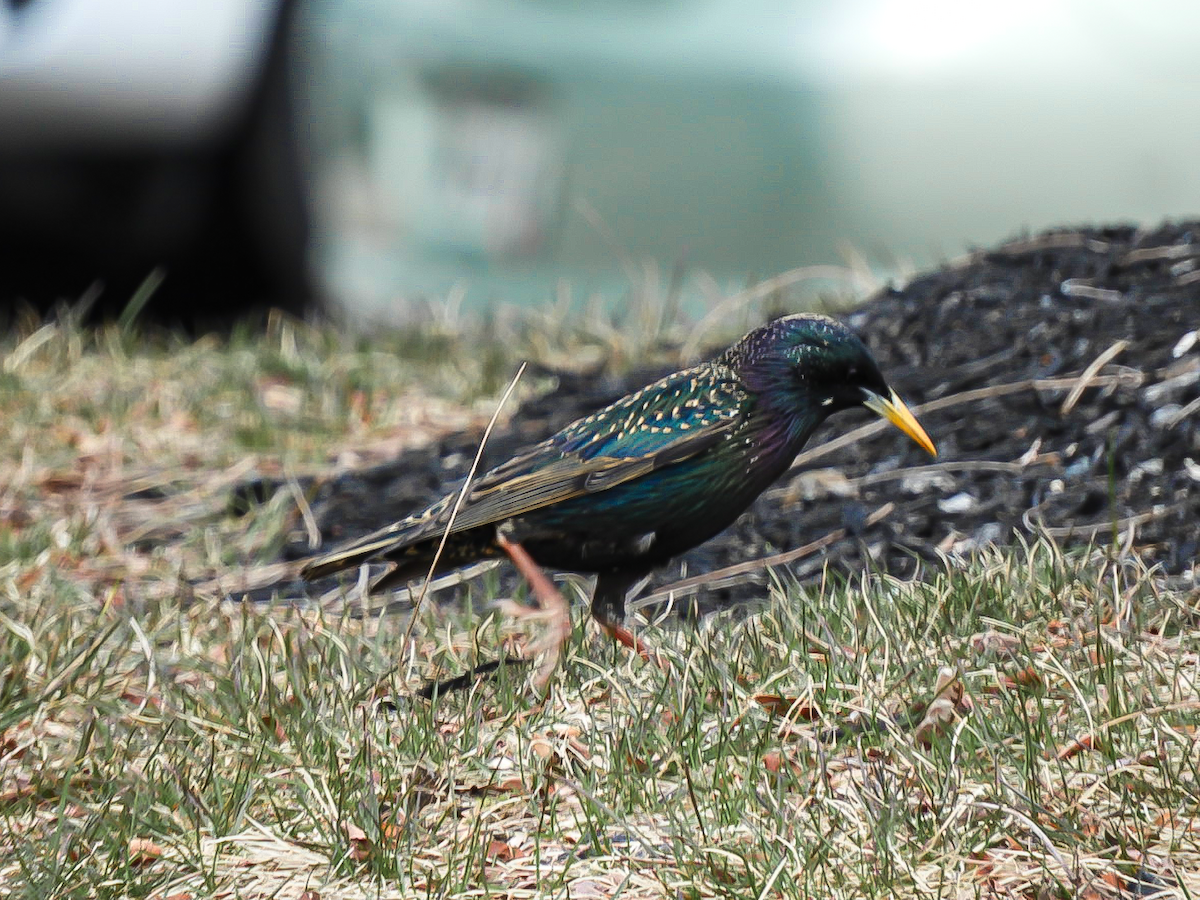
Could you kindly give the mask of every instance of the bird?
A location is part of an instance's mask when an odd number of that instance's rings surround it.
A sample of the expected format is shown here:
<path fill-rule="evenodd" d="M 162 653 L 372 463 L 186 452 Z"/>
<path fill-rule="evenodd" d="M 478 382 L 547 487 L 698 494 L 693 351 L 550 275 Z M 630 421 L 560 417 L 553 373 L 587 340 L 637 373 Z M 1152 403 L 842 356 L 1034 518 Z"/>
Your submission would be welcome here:
<path fill-rule="evenodd" d="M 755 328 L 715 358 L 670 374 L 571 424 L 425 508 L 371 534 L 307 561 L 300 574 L 309 581 L 369 563 L 387 562 L 392 567 L 370 585 L 372 592 L 457 569 L 482 560 L 509 558 L 530 585 L 537 608 L 504 601 L 504 612 L 547 626 L 544 635 L 526 648 L 526 657 L 545 654 L 532 682 L 541 690 L 549 683 L 572 629 L 568 604 L 545 572 L 545 568 L 597 575 L 590 603 L 590 615 L 610 637 L 650 658 L 644 646 L 623 626 L 627 594 L 655 568 L 723 531 L 786 471 L 816 429 L 836 412 L 863 406 L 881 416 L 935 457 L 936 445 L 887 381 L 863 341 L 846 325 L 820 314 L 791 314 Z"/>

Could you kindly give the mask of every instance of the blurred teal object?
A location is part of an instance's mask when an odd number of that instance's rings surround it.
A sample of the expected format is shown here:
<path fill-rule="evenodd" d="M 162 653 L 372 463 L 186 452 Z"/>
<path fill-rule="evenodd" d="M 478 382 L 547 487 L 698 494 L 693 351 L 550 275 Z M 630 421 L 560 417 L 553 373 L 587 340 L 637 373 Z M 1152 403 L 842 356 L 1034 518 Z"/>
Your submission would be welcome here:
<path fill-rule="evenodd" d="M 906 266 L 924 266 L 1021 231 L 1060 224 L 1194 215 L 1200 208 L 1200 131 L 1195 126 L 1200 57 L 1194 51 L 1200 7 L 1172 1 L 1151 16 L 1114 4 L 1012 2 L 1001 7 L 932 0 L 826 3 L 747 0 L 540 2 L 523 0 L 316 0 L 305 7 L 306 99 L 311 112 L 319 266 L 330 294 L 353 312 L 390 318 L 414 300 L 456 297 L 468 304 L 550 301 L 564 282 L 577 298 L 597 290 L 617 298 L 652 264 L 664 281 L 679 267 L 711 276 L 710 284 L 725 290 L 807 264 L 844 264 L 849 250 L 884 277 Z"/>

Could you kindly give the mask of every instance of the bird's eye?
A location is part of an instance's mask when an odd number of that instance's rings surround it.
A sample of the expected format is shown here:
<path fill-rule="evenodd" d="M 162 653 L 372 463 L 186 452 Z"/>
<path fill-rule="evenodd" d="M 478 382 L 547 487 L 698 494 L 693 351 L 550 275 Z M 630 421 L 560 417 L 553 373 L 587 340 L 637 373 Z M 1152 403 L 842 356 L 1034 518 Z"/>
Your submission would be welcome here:
<path fill-rule="evenodd" d="M 848 377 L 853 378 L 858 375 L 858 370 L 857 366 L 850 366 L 846 373 Z"/>

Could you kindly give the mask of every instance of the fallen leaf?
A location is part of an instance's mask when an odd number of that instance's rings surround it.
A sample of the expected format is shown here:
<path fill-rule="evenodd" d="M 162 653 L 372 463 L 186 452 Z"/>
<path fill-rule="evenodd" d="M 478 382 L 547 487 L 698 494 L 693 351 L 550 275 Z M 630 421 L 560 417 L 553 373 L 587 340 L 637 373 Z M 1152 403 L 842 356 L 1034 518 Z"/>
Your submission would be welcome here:
<path fill-rule="evenodd" d="M 303 391 L 279 378 L 267 378 L 259 378 L 257 386 L 259 391 L 260 401 L 264 407 L 272 411 L 290 415 L 297 413 L 301 408 L 304 397 Z"/>
<path fill-rule="evenodd" d="M 961 701 L 965 693 L 965 688 L 960 679 L 957 668 L 949 666 L 944 666 L 939 668 L 934 690 L 935 698 L 948 700 L 953 705 L 957 706 Z"/>
<path fill-rule="evenodd" d="M 350 846 L 350 858 L 355 861 L 362 861 L 370 857 L 371 844 L 365 832 L 354 823 L 348 822 L 343 826 Z"/>
<path fill-rule="evenodd" d="M 990 629 L 976 634 L 970 638 L 971 647 L 978 655 L 1010 655 L 1020 648 L 1022 640 L 1018 635 Z"/>
<path fill-rule="evenodd" d="M 513 848 L 506 842 L 498 840 L 493 840 L 489 842 L 485 855 L 489 860 L 505 862 L 513 859 L 515 854 Z"/>
<path fill-rule="evenodd" d="M 161 700 L 156 697 L 152 697 L 131 689 L 127 689 L 120 694 L 121 699 L 133 705 L 150 707 L 156 710 L 161 710 L 162 706 Z"/>
<path fill-rule="evenodd" d="M 36 793 L 31 776 L 25 772 L 18 770 L 14 775 L 5 780 L 5 784 L 0 790 L 0 804 L 8 804 L 27 797 L 32 796 Z"/>
<path fill-rule="evenodd" d="M 1080 826 L 1081 831 L 1085 836 L 1092 837 L 1099 835 L 1103 827 L 1103 820 L 1100 816 L 1084 810 L 1081 814 Z"/>
<path fill-rule="evenodd" d="M 392 813 L 399 821 L 382 822 L 380 826 L 381 835 L 391 846 L 395 846 L 398 842 L 404 831 L 404 816 L 400 813 Z"/>
<path fill-rule="evenodd" d="M 1168 826 L 1175 828 L 1178 824 L 1177 818 L 1174 810 L 1165 810 L 1155 818 L 1154 823 L 1156 827 L 1161 828 Z"/>
<path fill-rule="evenodd" d="M 604 881 L 600 881 L 593 878 L 579 878 L 569 883 L 568 890 L 568 896 L 573 900 L 606 900 L 614 895 L 616 889 L 614 884 Z"/>
<path fill-rule="evenodd" d="M 492 780 L 482 782 L 472 781 L 468 783 L 459 783 L 455 789 L 471 795 L 478 795 L 499 794 L 526 791 L 527 787 L 516 768 L 507 766 L 503 767 L 493 766 L 492 773 Z"/>
<path fill-rule="evenodd" d="M 148 838 L 132 838 L 128 845 L 129 865 L 137 867 L 148 865 L 162 856 L 164 851 L 161 847 Z"/>
<path fill-rule="evenodd" d="M 1035 667 L 1031 665 L 1010 676 L 1001 674 L 1000 678 L 1002 687 L 1012 690 L 1023 689 L 1039 689 L 1044 686 L 1043 680 Z M 995 688 L 988 693 L 996 693 Z"/>
<path fill-rule="evenodd" d="M 1053 758 L 1059 761 L 1063 761 L 1071 758 L 1085 751 L 1093 749 L 1093 735 L 1087 734 L 1073 741 L 1056 751 L 1047 750 L 1044 755 L 1047 759 Z"/>
<path fill-rule="evenodd" d="M 762 706 L 774 715 L 796 721 L 800 720 L 811 721 L 817 719 L 817 713 L 811 704 L 801 699 L 772 694 L 758 694 L 753 697 L 755 702 Z"/>
<path fill-rule="evenodd" d="M 569 737 L 568 744 L 579 758 L 586 761 L 591 759 L 591 751 L 589 747 L 578 739 L 574 737 Z"/>
<path fill-rule="evenodd" d="M 276 740 L 281 743 L 287 742 L 288 738 L 287 734 L 282 725 L 275 717 L 269 714 L 264 714 L 261 718 L 263 726 L 269 731 L 272 731 Z"/>
<path fill-rule="evenodd" d="M 995 867 L 991 854 L 985 850 L 973 852 L 966 859 L 967 863 L 975 866 L 974 876 L 976 880 L 980 880 L 988 878 L 993 872 Z"/>
<path fill-rule="evenodd" d="M 763 755 L 762 760 L 763 765 L 769 772 L 778 773 L 785 770 L 794 771 L 798 771 L 799 767 L 795 760 L 792 756 L 776 751 L 771 751 Z"/>
<path fill-rule="evenodd" d="M 956 716 L 953 702 L 946 698 L 940 697 L 931 702 L 925 715 L 914 731 L 913 736 L 914 743 L 926 749 L 930 747 L 935 737 L 945 733 L 947 726 L 955 720 Z"/>

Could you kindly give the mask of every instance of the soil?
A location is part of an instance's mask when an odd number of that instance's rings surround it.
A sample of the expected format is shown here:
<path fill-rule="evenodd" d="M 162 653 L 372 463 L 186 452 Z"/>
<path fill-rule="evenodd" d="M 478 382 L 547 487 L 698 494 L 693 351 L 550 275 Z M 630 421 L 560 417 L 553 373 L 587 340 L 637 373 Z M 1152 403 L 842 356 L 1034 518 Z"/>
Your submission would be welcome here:
<path fill-rule="evenodd" d="M 881 427 L 859 440 L 820 445 L 874 421 L 870 414 L 842 414 L 825 425 L 791 471 L 726 532 L 657 573 L 649 592 L 689 574 L 705 573 L 804 545 L 840 528 L 848 537 L 788 567 L 801 580 L 821 577 L 824 567 L 851 575 L 869 567 L 908 577 L 989 544 L 1005 544 L 1046 532 L 1065 547 L 1114 543 L 1188 582 L 1195 582 L 1200 523 L 1200 221 L 1147 230 L 1128 227 L 1052 231 L 982 251 L 878 296 L 845 318 L 870 346 L 893 387 L 913 406 L 940 450 L 934 461 L 895 429 Z M 371 469 L 344 474 L 320 486 L 311 507 L 328 547 L 381 526 L 439 497 L 466 474 L 481 434 L 469 430 Z M 641 370 L 619 379 L 558 372 L 558 390 L 525 403 L 506 430 L 491 437 L 484 465 L 496 464 L 518 449 L 663 374 L 662 370 Z M 698 592 L 699 610 L 763 596 L 761 571 Z M 284 554 L 293 559 L 308 554 L 307 545 L 297 540 Z M 873 525 L 870 514 L 893 503 Z"/>

